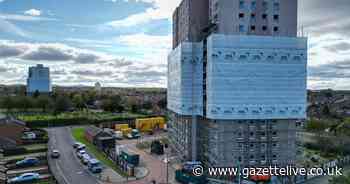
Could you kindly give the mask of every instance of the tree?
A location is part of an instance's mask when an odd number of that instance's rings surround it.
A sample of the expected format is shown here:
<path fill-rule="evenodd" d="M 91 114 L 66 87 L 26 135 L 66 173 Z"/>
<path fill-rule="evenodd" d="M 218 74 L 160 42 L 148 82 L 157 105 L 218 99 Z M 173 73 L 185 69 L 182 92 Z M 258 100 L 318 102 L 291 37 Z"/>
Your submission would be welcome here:
<path fill-rule="evenodd" d="M 6 112 L 7 114 L 11 112 L 15 107 L 15 103 L 12 97 L 8 96 L 4 97 L 0 102 L 1 102 L 1 108 L 5 108 L 6 110 Z"/>
<path fill-rule="evenodd" d="M 44 112 L 48 112 L 46 111 L 50 108 L 49 107 L 53 105 L 52 102 L 52 101 L 49 97 L 45 96 L 40 96 L 36 101 L 36 107 L 41 109 L 43 113 Z"/>
<path fill-rule="evenodd" d="M 55 102 L 54 107 L 54 114 L 57 115 L 59 113 L 61 113 L 69 110 L 72 106 L 72 104 L 69 98 L 65 96 L 58 96 Z"/>
<path fill-rule="evenodd" d="M 72 101 L 75 107 L 79 109 L 83 109 L 85 107 L 85 103 L 83 98 L 81 94 L 75 94 L 73 97 Z"/>
<path fill-rule="evenodd" d="M 37 90 L 36 90 L 33 95 L 34 98 L 38 98 L 40 96 L 40 92 Z"/>
<path fill-rule="evenodd" d="M 25 112 L 29 111 L 27 110 L 34 107 L 34 102 L 32 98 L 27 96 L 20 96 L 18 97 L 17 97 L 15 101 L 17 109 L 21 109 Z"/>

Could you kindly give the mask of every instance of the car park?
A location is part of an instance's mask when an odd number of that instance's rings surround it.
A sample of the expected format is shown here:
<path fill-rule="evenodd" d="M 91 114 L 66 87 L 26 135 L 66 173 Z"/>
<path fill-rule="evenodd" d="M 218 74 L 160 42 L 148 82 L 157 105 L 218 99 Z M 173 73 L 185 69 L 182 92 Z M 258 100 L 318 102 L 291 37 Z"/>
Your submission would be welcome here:
<path fill-rule="evenodd" d="M 9 179 L 8 182 L 10 184 L 14 183 L 18 183 L 29 182 L 37 180 L 41 177 L 40 176 L 38 173 L 27 173 L 20 175 L 20 176 Z"/>
<path fill-rule="evenodd" d="M 51 153 L 51 158 L 59 158 L 60 156 L 60 152 L 57 150 L 53 150 Z"/>
<path fill-rule="evenodd" d="M 26 158 L 22 160 L 16 162 L 16 166 L 19 167 L 27 167 L 34 166 L 38 164 L 39 164 L 39 159 L 33 157 L 30 157 Z"/>

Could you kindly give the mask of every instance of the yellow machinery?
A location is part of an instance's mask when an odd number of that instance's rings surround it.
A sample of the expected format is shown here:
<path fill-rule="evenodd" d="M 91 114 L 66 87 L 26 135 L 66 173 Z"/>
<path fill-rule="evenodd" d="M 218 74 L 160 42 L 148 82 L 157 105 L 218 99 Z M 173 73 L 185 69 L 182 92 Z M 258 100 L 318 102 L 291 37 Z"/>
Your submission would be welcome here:
<path fill-rule="evenodd" d="M 116 124 L 115 127 L 115 131 L 122 131 L 120 130 L 125 129 L 129 128 L 129 125 L 128 124 Z"/>
<path fill-rule="evenodd" d="M 153 131 L 157 129 L 164 129 L 165 127 L 165 118 L 161 117 L 153 117 L 155 118 L 150 118 L 136 119 L 135 124 L 137 129 L 141 132 L 148 132 Z"/>
<path fill-rule="evenodd" d="M 132 128 L 124 128 L 126 129 L 121 129 L 121 131 L 123 134 L 123 136 L 126 136 L 132 132 Z"/>

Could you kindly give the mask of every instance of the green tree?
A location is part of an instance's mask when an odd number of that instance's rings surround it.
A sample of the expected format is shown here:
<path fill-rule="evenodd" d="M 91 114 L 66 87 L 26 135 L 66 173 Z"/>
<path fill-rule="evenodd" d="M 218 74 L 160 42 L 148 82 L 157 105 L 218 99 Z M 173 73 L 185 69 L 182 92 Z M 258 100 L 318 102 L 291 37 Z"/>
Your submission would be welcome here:
<path fill-rule="evenodd" d="M 49 97 L 45 96 L 40 96 L 36 101 L 36 107 L 41 109 L 43 113 L 44 112 L 47 112 L 50 107 L 52 107 L 53 103 L 52 105 L 52 101 Z"/>
<path fill-rule="evenodd" d="M 85 106 L 85 102 L 81 94 L 75 94 L 73 97 L 72 101 L 75 107 L 79 109 L 83 109 Z"/>
<path fill-rule="evenodd" d="M 40 93 L 37 89 L 33 94 L 34 99 L 35 98 L 38 98 L 40 95 Z"/>
<path fill-rule="evenodd" d="M 29 109 L 33 108 L 34 104 L 34 102 L 32 98 L 33 97 L 24 96 L 20 96 L 16 98 L 16 101 L 15 99 L 17 109 L 20 109 L 25 112 L 28 112 Z"/>
<path fill-rule="evenodd" d="M 54 108 L 54 114 L 56 115 L 63 112 L 68 111 L 72 106 L 72 104 L 69 98 L 65 96 L 58 96 L 56 100 L 55 99 Z"/>
<path fill-rule="evenodd" d="M 15 107 L 15 103 L 13 98 L 9 96 L 7 96 L 3 98 L 0 102 L 1 108 L 2 108 L 6 109 L 6 113 L 9 114 Z"/>

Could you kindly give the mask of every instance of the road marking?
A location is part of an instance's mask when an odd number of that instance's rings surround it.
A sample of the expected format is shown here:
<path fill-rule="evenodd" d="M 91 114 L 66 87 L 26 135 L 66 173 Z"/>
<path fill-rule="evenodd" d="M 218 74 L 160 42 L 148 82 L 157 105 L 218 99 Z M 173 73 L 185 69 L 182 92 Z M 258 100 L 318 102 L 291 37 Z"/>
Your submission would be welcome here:
<path fill-rule="evenodd" d="M 59 166 L 57 161 L 56 163 L 55 161 L 55 164 L 57 169 L 60 173 L 66 184 L 70 184 L 69 183 L 63 172 Z"/>

